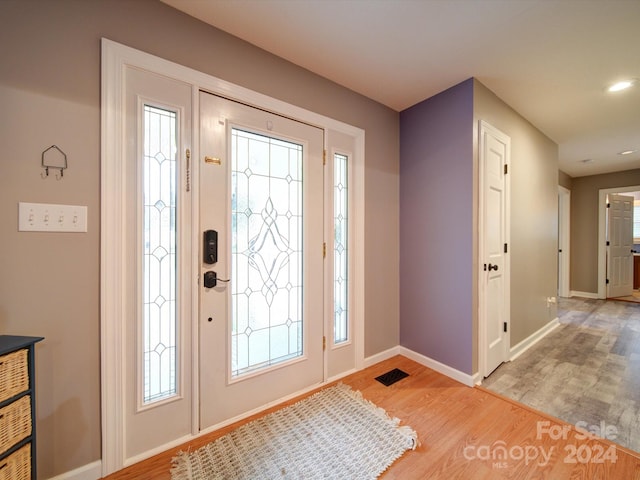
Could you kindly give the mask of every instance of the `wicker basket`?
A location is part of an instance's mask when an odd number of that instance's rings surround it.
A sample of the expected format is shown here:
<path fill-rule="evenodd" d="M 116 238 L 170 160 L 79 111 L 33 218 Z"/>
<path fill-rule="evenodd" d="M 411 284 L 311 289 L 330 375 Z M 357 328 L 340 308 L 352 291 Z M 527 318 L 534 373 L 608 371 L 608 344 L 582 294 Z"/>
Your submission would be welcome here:
<path fill-rule="evenodd" d="M 22 349 L 0 357 L 0 402 L 8 399 L 28 389 L 29 388 L 28 353 L 28 349 Z"/>
<path fill-rule="evenodd" d="M 0 409 L 0 453 L 4 452 L 17 443 L 30 435 L 32 430 L 31 417 L 31 400 L 29 394 L 17 400 Z"/>
<path fill-rule="evenodd" d="M 0 461 L 0 480 L 31 480 L 31 444 L 29 443 L 24 446 L 6 458 Z"/>

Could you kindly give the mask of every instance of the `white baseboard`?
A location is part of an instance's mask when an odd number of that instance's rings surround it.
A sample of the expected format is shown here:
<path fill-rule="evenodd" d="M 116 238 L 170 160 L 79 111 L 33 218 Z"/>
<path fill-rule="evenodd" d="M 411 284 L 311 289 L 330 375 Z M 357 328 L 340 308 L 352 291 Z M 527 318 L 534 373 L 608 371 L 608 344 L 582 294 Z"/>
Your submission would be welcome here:
<path fill-rule="evenodd" d="M 468 386 L 473 386 L 476 382 L 477 374 L 473 376 L 460 371 L 431 358 L 425 356 L 402 346 L 396 346 L 365 359 L 364 364 L 365 368 L 393 357 L 397 355 L 402 355 L 415 361 L 444 375 Z"/>
<path fill-rule="evenodd" d="M 363 368 L 366 368 L 383 361 L 393 357 L 394 356 L 401 354 L 400 350 L 400 346 L 396 346 L 387 350 L 366 358 L 365 359 L 363 364 Z"/>
<path fill-rule="evenodd" d="M 453 368 L 440 362 L 408 349 L 400 345 L 398 353 L 407 357 L 452 379 L 471 387 L 476 383 L 476 375 L 470 375 Z"/>
<path fill-rule="evenodd" d="M 572 290 L 571 292 L 570 290 L 570 296 L 572 297 L 576 296 L 577 297 L 587 298 L 594 299 L 598 299 L 599 297 L 597 293 L 586 292 L 576 291 Z"/>
<path fill-rule="evenodd" d="M 510 349 L 510 361 L 514 360 L 534 345 L 548 334 L 553 330 L 559 326 L 559 321 L 557 317 L 548 323 L 540 329 Z"/>
<path fill-rule="evenodd" d="M 54 477 L 50 477 L 49 480 L 96 480 L 102 478 L 102 464 L 100 460 L 94 462 L 74 470 L 58 475 Z"/>
<path fill-rule="evenodd" d="M 401 346 L 397 346 L 364 359 L 364 368 L 365 368 L 398 355 L 402 355 L 415 361 L 444 375 L 468 386 L 473 386 L 476 382 L 476 378 L 478 374 L 472 376 L 455 369 L 435 360 Z M 102 466 L 101 461 L 97 461 L 77 469 L 51 478 L 48 480 L 96 480 L 101 478 L 102 472 Z M 328 380 L 333 381 L 352 373 L 355 371 L 349 371 L 344 374 L 338 375 Z M 200 432 L 198 436 L 221 427 L 221 425 L 217 425 L 205 431 Z M 284 399 L 279 399 L 276 403 L 280 403 Z M 160 450 L 165 449 L 166 445 L 159 448 Z M 264 406 L 259 409 L 262 410 L 269 406 Z M 302 392 L 297 392 L 294 396 L 298 395 Z M 180 439 L 181 443 L 185 439 Z"/>

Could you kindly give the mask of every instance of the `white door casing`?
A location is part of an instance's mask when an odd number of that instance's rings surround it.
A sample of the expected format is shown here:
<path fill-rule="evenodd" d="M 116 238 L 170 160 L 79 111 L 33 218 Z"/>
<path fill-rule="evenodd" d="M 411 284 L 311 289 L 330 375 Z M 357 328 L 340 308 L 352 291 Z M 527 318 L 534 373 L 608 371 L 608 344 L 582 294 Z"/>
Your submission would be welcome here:
<path fill-rule="evenodd" d="M 608 198 L 607 219 L 607 277 L 608 281 L 607 288 L 607 297 L 611 298 L 632 295 L 633 289 L 633 209 L 634 197 L 615 194 L 609 194 Z"/>
<path fill-rule="evenodd" d="M 509 166 L 510 138 L 484 121 L 480 121 L 479 130 L 479 250 L 480 254 L 479 259 L 479 341 L 480 367 L 482 376 L 487 376 L 504 361 L 508 360 L 509 350 L 509 284 L 508 229 L 509 222 L 508 211 L 508 186 L 507 173 Z"/>
<path fill-rule="evenodd" d="M 127 386 L 127 373 L 130 363 L 126 362 L 128 307 L 131 283 L 127 277 L 130 273 L 131 254 L 127 244 L 126 221 L 129 210 L 126 194 L 128 179 L 125 130 L 126 73 L 130 69 L 139 69 L 190 86 L 191 90 L 194 126 L 199 123 L 198 98 L 201 89 L 237 99 L 248 104 L 314 125 L 319 125 L 327 132 L 325 149 L 331 150 L 333 139 L 342 135 L 350 138 L 353 149 L 352 206 L 352 234 L 351 306 L 354 358 L 349 359 L 333 374 L 332 380 L 364 367 L 364 237 L 365 225 L 364 205 L 365 139 L 363 130 L 163 59 L 103 38 L 102 43 L 101 154 L 101 294 L 101 347 L 102 475 L 106 476 L 128 465 L 185 442 L 207 432 L 199 430 L 199 381 L 191 381 L 191 423 L 179 428 L 190 433 L 166 441 L 164 445 L 149 449 L 132 457 L 125 451 L 141 451 L 127 444 L 126 406 L 131 388 Z M 190 266 L 192 291 L 191 305 L 192 319 L 196 323 L 198 312 L 198 285 L 201 263 L 200 254 L 202 229 L 195 220 L 192 224 L 190 251 L 194 252 Z M 199 158 L 199 128 L 194 128 L 191 161 L 191 218 L 197 219 L 199 212 L 199 164 L 193 160 Z M 184 366 L 190 364 L 196 380 L 200 365 L 198 328 L 191 328 L 191 332 L 182 332 L 190 348 L 182 359 Z M 329 350 L 326 357 L 331 357 L 335 352 Z M 328 360 L 329 365 L 339 364 Z"/>
<path fill-rule="evenodd" d="M 558 246 L 559 250 L 558 261 L 558 296 L 563 297 L 570 297 L 570 213 L 571 191 L 565 188 L 560 186 L 559 191 L 559 239 Z"/>
<path fill-rule="evenodd" d="M 640 191 L 640 185 L 633 185 L 631 186 L 600 189 L 598 193 L 598 256 L 597 279 L 597 292 L 579 292 L 584 296 L 593 296 L 593 298 L 606 299 L 608 291 L 606 282 L 607 276 L 607 259 L 608 249 L 606 245 L 607 237 L 607 211 L 608 195 L 615 194 L 622 194 Z"/>
<path fill-rule="evenodd" d="M 192 364 L 188 353 L 192 334 L 191 303 L 191 200 L 184 184 L 186 163 L 185 152 L 191 148 L 192 130 L 191 86 L 186 83 L 127 66 L 123 71 L 124 80 L 123 103 L 124 121 L 123 182 L 118 201 L 122 210 L 117 230 L 124 261 L 121 265 L 121 287 L 125 293 L 121 299 L 121 327 L 122 355 L 120 359 L 122 376 L 122 437 L 120 446 L 123 464 L 133 463 L 139 458 L 177 439 L 186 438 L 191 434 L 192 410 Z M 149 128 L 144 111 L 147 106 L 161 113 L 162 117 L 175 119 L 175 130 L 165 124 L 164 133 L 169 136 L 177 133 L 175 146 L 171 147 L 167 136 L 162 152 L 158 151 L 160 163 L 154 161 L 154 165 L 162 165 L 165 185 L 172 176 L 177 185 L 175 191 L 175 208 L 161 202 L 155 207 L 147 208 L 168 219 L 170 208 L 174 210 L 176 232 L 173 249 L 168 240 L 159 245 L 160 239 L 145 232 L 143 226 L 145 181 L 152 181 L 150 173 L 144 173 L 143 163 L 145 135 Z M 164 359 L 165 373 L 172 369 L 169 353 L 175 348 L 175 391 L 156 401 L 144 401 L 145 374 L 144 358 Z M 143 282 L 144 264 L 166 265 L 175 257 L 176 277 L 164 270 L 163 286 L 153 285 L 148 289 L 149 302 L 145 308 Z M 167 332 L 167 323 L 159 330 L 149 324 L 145 327 L 145 311 L 175 310 L 175 333 Z M 146 243 L 152 243 L 148 251 L 157 248 L 159 257 L 146 253 L 150 260 L 144 260 Z M 148 344 L 144 343 L 145 329 L 150 336 Z M 174 169 L 165 168 L 175 162 Z M 155 351 L 144 354 L 149 347 Z"/>

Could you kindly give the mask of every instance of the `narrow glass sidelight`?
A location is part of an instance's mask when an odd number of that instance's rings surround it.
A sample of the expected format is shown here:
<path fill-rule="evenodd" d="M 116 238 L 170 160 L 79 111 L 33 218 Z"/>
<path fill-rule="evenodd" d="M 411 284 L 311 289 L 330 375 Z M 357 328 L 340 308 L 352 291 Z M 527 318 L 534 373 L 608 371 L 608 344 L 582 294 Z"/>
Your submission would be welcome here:
<path fill-rule="evenodd" d="M 334 237 L 333 253 L 334 265 L 334 344 L 337 345 L 349 341 L 349 298 L 348 294 L 349 264 L 348 247 L 349 243 L 348 228 L 349 218 L 348 213 L 349 209 L 348 194 L 348 156 L 341 154 L 335 154 L 333 169 L 333 197 L 334 213 L 333 217 Z"/>
<path fill-rule="evenodd" d="M 142 303 L 143 401 L 145 405 L 167 399 L 177 394 L 177 357 L 176 353 L 177 309 L 176 299 L 177 289 L 177 259 L 176 248 L 177 226 L 176 210 L 177 202 L 177 171 L 178 119 L 177 113 L 145 104 L 143 129 L 142 202 L 143 219 L 142 246 L 143 257 L 142 280 L 143 286 Z"/>
<path fill-rule="evenodd" d="M 231 376 L 237 377 L 303 356 L 303 209 L 302 205 L 303 173 L 303 147 L 299 144 L 234 128 L 231 134 L 232 169 L 231 176 L 232 289 Z"/>

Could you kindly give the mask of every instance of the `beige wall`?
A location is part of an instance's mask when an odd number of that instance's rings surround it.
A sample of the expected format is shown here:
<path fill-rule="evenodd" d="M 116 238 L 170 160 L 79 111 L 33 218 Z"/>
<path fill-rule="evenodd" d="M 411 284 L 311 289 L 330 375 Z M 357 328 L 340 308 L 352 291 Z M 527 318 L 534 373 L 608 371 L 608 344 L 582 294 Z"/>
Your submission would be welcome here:
<path fill-rule="evenodd" d="M 511 241 L 509 246 L 511 265 L 511 328 L 510 339 L 512 348 L 554 319 L 557 313 L 554 305 L 547 307 L 547 297 L 557 296 L 558 198 L 558 146 L 484 86 L 476 80 L 474 86 L 474 117 L 477 128 L 477 121 L 482 119 L 507 134 L 511 139 L 510 195 L 511 207 Z M 477 164 L 477 147 L 475 156 Z"/>
<path fill-rule="evenodd" d="M 2 225 L 0 261 L 0 332 L 4 334 L 43 335 L 47 339 L 37 346 L 37 410 L 39 478 L 48 478 L 100 459 L 99 277 L 100 61 L 100 37 L 105 37 L 364 129 L 366 133 L 365 290 L 365 355 L 370 356 L 399 344 L 398 260 L 398 113 L 215 29 L 154 0 L 40 0 L 3 0 L 0 4 L 0 135 L 2 173 L 0 183 L 0 221 Z M 17 233 L 17 205 L 19 201 L 87 205 L 89 213 L 87 234 Z M 67 152 L 69 165 L 62 181 L 40 179 L 40 153 L 54 143 Z"/>
<path fill-rule="evenodd" d="M 568 189 L 571 190 L 572 186 L 572 177 L 560 170 L 558 170 L 558 185 Z"/>
<path fill-rule="evenodd" d="M 614 173 L 573 178 L 571 189 L 571 213 L 570 236 L 571 246 L 570 287 L 572 291 L 597 294 L 598 288 L 598 212 L 599 190 L 640 185 L 640 169 L 636 169 Z"/>

